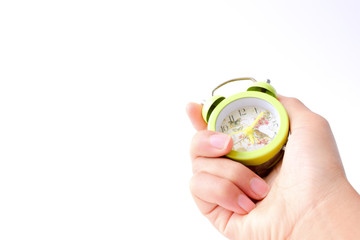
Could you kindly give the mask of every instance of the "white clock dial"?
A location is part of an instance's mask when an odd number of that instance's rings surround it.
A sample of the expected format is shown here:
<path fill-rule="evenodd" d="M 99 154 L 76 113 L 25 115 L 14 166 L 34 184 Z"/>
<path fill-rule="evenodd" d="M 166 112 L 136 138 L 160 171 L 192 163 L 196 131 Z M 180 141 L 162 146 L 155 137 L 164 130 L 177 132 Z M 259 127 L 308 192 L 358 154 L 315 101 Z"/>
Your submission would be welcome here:
<path fill-rule="evenodd" d="M 262 148 L 271 142 L 276 136 L 279 129 L 279 121 L 278 116 L 265 108 L 261 106 L 242 106 L 229 113 L 223 120 L 220 126 L 220 131 L 227 134 L 231 135 L 233 139 L 233 150 L 240 152 L 245 152 L 254 151 Z"/>

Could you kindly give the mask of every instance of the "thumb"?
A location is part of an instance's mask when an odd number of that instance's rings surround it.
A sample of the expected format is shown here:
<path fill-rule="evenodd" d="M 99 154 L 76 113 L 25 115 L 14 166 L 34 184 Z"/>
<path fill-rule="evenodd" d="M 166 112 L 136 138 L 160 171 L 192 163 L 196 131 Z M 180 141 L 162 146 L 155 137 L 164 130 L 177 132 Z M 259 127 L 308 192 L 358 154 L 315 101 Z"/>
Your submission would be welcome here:
<path fill-rule="evenodd" d="M 192 159 L 199 157 L 218 157 L 223 156 L 227 154 L 231 151 L 233 143 L 232 141 L 232 137 L 226 134 L 221 133 L 213 131 L 204 130 L 196 133 L 193 138 L 191 145 L 191 153 Z"/>

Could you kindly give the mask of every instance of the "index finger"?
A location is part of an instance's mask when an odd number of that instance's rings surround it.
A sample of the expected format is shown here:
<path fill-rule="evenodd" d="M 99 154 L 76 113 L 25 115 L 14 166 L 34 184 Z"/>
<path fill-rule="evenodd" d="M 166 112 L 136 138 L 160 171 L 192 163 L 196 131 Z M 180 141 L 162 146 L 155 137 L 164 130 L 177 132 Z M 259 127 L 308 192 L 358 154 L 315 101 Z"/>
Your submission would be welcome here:
<path fill-rule="evenodd" d="M 202 116 L 202 105 L 197 103 L 188 103 L 186 107 L 186 111 L 189 117 L 192 124 L 197 131 L 204 130 L 208 129 L 207 128 L 207 124 L 204 120 Z"/>

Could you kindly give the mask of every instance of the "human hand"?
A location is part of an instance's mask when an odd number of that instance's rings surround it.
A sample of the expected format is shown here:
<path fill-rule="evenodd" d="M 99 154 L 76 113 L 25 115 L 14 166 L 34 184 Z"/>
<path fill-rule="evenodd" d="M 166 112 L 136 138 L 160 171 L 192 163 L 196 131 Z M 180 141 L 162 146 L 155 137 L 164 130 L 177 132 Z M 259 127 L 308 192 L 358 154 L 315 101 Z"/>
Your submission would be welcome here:
<path fill-rule="evenodd" d="M 284 97 L 278 97 L 286 109 L 290 119 L 290 135 L 287 144 L 283 161 L 278 163 L 267 177 L 263 180 L 245 166 L 235 161 L 223 157 L 232 149 L 232 138 L 221 133 L 206 130 L 207 127 L 201 116 L 201 105 L 192 103 L 187 106 L 187 112 L 193 125 L 198 131 L 193 138 L 191 146 L 191 155 L 194 174 L 190 183 L 191 192 L 199 209 L 222 234 L 231 239 L 321 239 L 335 233 L 328 230 L 352 218 L 356 224 L 360 219 L 360 200 L 359 196 L 346 179 L 337 147 L 328 122 L 320 116 L 312 112 L 296 99 Z M 350 232 L 345 230 L 348 225 L 342 229 L 337 226 L 338 234 L 343 239 L 350 239 L 343 237 Z M 350 231 L 351 235 L 346 236 L 360 236 L 360 231 L 355 228 Z"/>

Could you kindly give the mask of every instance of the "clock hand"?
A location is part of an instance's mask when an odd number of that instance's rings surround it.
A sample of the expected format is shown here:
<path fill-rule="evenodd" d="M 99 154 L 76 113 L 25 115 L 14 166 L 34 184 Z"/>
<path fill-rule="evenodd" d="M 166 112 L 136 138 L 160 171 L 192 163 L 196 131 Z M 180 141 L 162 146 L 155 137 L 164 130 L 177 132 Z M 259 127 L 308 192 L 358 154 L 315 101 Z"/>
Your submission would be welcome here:
<path fill-rule="evenodd" d="M 249 139 L 252 145 L 253 144 L 255 143 L 254 130 L 254 128 L 262 117 L 263 117 L 264 113 L 265 112 L 261 112 L 252 124 L 248 127 L 242 130 L 232 133 L 228 134 L 231 135 L 237 134 L 243 132 Z"/>
<path fill-rule="evenodd" d="M 238 133 L 245 132 L 245 133 L 254 128 L 261 118 L 263 117 L 264 113 L 265 112 L 261 112 L 252 124 L 248 127 L 242 130 L 235 132 L 229 134 L 229 135 L 233 135 Z"/>
<path fill-rule="evenodd" d="M 250 127 L 253 128 L 254 128 L 261 118 L 263 117 L 264 113 L 265 112 L 261 112 L 255 120 Z"/>

